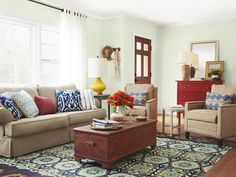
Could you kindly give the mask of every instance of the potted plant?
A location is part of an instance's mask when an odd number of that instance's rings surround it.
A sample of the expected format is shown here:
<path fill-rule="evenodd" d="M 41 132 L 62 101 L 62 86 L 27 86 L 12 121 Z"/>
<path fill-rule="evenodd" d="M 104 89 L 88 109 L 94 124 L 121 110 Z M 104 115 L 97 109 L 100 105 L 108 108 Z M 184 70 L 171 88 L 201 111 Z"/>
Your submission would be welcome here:
<path fill-rule="evenodd" d="M 134 98 L 131 96 L 127 94 L 123 91 L 120 90 L 114 93 L 115 94 L 110 95 L 107 101 L 107 103 L 111 105 L 113 107 L 113 111 L 115 108 L 116 110 L 120 115 L 120 117 L 124 117 L 124 116 L 126 113 L 125 109 L 127 108 L 125 107 L 133 108 L 134 104 Z M 118 116 L 116 115 L 115 115 L 116 117 Z M 112 115 L 111 116 L 112 118 Z"/>
<path fill-rule="evenodd" d="M 209 75 L 210 77 L 211 75 L 212 80 L 220 80 L 220 71 L 221 70 L 217 69 L 212 68 L 211 70 L 210 68 Z"/>

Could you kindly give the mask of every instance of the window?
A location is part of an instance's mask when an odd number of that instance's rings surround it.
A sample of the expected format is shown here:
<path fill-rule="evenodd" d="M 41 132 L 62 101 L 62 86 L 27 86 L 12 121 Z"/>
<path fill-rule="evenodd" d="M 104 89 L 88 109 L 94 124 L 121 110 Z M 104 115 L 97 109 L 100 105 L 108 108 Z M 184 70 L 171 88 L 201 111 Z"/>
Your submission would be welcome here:
<path fill-rule="evenodd" d="M 59 51 L 60 45 L 59 47 L 60 39 L 60 34 L 58 30 L 58 28 L 46 26 L 41 26 L 40 33 L 40 39 L 41 53 L 40 51 L 41 57 L 40 56 L 41 62 L 41 68 L 40 83 L 44 85 L 53 85 L 58 83 L 59 81 L 59 74 L 58 72 L 60 67 L 59 64 Z"/>
<path fill-rule="evenodd" d="M 0 16 L 0 85 L 8 86 L 9 85 L 17 85 L 40 84 L 45 84 L 50 85 L 59 83 L 58 82 L 59 58 L 59 45 L 60 35 L 59 31 L 57 27 L 53 27 L 45 26 L 21 20 Z"/>
<path fill-rule="evenodd" d="M 33 71 L 32 65 L 33 65 L 36 59 L 33 53 L 35 50 L 34 40 L 32 40 L 35 33 L 35 26 L 33 25 L 23 23 L 19 23 L 13 20 L 8 19 L 0 18 L 0 62 L 1 63 L 0 68 L 0 83 L 5 85 L 16 84 L 20 84 L 31 83 L 35 78 Z"/>

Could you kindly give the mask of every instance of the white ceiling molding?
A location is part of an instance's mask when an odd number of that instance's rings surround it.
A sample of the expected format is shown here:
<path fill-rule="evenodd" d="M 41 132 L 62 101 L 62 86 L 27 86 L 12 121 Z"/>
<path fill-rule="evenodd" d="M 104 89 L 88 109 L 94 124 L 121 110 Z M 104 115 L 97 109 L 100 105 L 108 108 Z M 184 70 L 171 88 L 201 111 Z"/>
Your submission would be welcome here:
<path fill-rule="evenodd" d="M 191 24 L 212 22 L 223 21 L 227 21 L 236 19 L 236 0 L 121 0 L 117 1 L 111 0 L 40 0 L 46 2 L 50 2 L 64 8 L 75 8 L 89 16 L 91 16 L 102 19 L 113 18 L 124 15 L 150 21 L 162 26 L 163 25 L 178 25 Z"/>

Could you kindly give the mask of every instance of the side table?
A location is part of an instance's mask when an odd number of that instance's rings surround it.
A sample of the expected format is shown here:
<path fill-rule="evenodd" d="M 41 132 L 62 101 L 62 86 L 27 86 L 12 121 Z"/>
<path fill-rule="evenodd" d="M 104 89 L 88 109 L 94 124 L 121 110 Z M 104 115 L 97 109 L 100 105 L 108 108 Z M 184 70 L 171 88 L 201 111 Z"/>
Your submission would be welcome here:
<path fill-rule="evenodd" d="M 102 95 L 94 95 L 94 99 L 95 98 L 100 102 L 101 108 L 102 106 L 102 100 L 107 100 L 109 98 L 110 94 L 104 94 Z M 110 106 L 108 103 L 108 118 L 110 121 Z"/>
<path fill-rule="evenodd" d="M 173 135 L 173 128 L 177 128 L 173 126 L 173 113 L 175 112 L 180 113 L 184 113 L 185 109 L 183 106 L 175 106 L 167 108 L 168 109 L 169 109 L 171 113 L 170 118 L 170 137 L 174 136 Z M 162 122 L 162 133 L 164 133 L 165 125 L 165 110 L 163 107 Z M 180 128 L 181 124 L 181 117 L 178 117 L 178 126 L 176 127 Z"/>

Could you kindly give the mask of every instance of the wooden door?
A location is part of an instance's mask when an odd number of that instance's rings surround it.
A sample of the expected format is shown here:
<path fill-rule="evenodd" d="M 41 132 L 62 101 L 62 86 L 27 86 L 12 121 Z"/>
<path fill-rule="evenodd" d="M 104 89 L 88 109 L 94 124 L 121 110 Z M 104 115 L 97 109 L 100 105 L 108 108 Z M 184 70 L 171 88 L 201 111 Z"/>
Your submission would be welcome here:
<path fill-rule="evenodd" d="M 144 37 L 135 36 L 135 54 L 134 52 L 135 58 L 135 83 L 138 84 L 150 84 L 151 82 L 151 41 L 150 39 L 142 38 Z"/>

